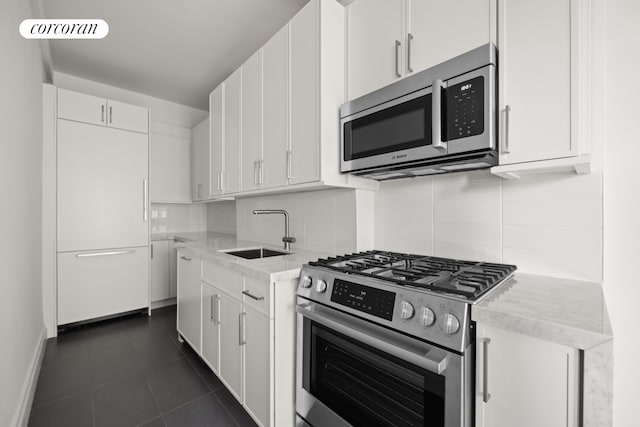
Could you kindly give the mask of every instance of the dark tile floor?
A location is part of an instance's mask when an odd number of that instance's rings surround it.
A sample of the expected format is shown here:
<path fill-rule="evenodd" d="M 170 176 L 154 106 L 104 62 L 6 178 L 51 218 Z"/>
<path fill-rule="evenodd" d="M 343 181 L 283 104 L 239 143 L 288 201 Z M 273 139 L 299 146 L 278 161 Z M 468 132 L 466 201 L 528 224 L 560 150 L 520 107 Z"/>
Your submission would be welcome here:
<path fill-rule="evenodd" d="M 145 426 L 149 427 L 230 426 L 256 426 L 242 407 L 188 345 L 177 343 L 175 306 L 153 310 L 152 316 L 137 315 L 105 321 L 63 332 L 56 338 L 48 340 L 28 426 L 67 427 Z"/>

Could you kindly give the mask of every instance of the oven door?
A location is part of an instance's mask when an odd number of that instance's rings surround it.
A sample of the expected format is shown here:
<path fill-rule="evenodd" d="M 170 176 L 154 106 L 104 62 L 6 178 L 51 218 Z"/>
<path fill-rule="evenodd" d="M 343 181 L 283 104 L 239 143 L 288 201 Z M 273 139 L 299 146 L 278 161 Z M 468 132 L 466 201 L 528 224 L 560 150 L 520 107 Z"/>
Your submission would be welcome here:
<path fill-rule="evenodd" d="M 367 426 L 397 426 L 464 427 L 472 425 L 470 401 L 465 395 L 471 375 L 464 375 L 465 357 L 400 334 L 366 321 L 314 303 L 306 302 L 298 305 L 297 377 L 296 411 L 312 427 Z"/>
<path fill-rule="evenodd" d="M 345 117 L 341 118 L 341 173 L 419 160 L 446 155 L 447 151 L 444 146 L 437 147 L 432 144 L 432 132 L 433 110 L 439 114 L 440 109 L 433 109 L 433 103 L 439 99 L 432 99 L 432 88 L 428 87 L 401 97 Z"/>

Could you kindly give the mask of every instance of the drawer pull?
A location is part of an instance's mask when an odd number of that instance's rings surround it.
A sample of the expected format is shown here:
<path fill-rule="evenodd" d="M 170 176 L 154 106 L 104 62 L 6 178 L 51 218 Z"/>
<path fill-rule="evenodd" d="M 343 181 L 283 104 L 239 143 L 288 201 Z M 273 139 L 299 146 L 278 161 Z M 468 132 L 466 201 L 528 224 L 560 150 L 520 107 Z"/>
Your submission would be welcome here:
<path fill-rule="evenodd" d="M 263 296 L 256 296 L 252 294 L 248 291 L 242 291 L 243 294 L 257 301 L 265 300 Z"/>
<path fill-rule="evenodd" d="M 186 261 L 191 261 L 192 259 L 190 257 L 182 256 L 180 258 Z"/>
<path fill-rule="evenodd" d="M 133 253 L 136 251 L 132 250 L 124 250 L 122 251 L 114 251 L 104 252 L 88 253 L 76 254 L 76 257 L 79 258 L 89 257 L 104 256 L 116 255 Z"/>

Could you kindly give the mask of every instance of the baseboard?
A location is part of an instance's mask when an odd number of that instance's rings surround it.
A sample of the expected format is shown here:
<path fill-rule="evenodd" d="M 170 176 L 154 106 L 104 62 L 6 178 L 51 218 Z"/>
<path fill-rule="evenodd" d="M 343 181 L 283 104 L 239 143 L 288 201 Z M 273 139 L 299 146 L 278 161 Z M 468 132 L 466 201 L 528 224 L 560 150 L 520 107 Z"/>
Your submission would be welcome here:
<path fill-rule="evenodd" d="M 151 309 L 153 310 L 155 309 L 177 304 L 177 299 L 175 298 L 169 298 L 164 300 L 152 301 L 151 304 Z"/>
<path fill-rule="evenodd" d="M 26 427 L 28 424 L 30 413 L 36 389 L 45 349 L 46 337 L 47 335 L 45 326 L 43 324 L 39 339 L 39 343 L 31 361 L 26 379 L 21 391 L 20 399 L 21 405 L 18 411 L 14 417 L 14 421 L 12 425 L 16 427 Z"/>

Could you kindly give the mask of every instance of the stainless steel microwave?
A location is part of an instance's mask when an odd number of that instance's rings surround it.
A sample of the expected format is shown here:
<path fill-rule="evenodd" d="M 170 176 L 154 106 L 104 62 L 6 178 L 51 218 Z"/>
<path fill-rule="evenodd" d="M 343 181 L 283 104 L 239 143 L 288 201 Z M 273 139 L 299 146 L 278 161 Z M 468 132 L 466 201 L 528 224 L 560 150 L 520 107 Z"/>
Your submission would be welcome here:
<path fill-rule="evenodd" d="M 445 62 L 346 103 L 340 109 L 341 143 L 340 171 L 379 180 L 392 179 L 491 167 L 497 164 L 496 67 L 497 52 L 495 46 L 489 43 Z"/>

